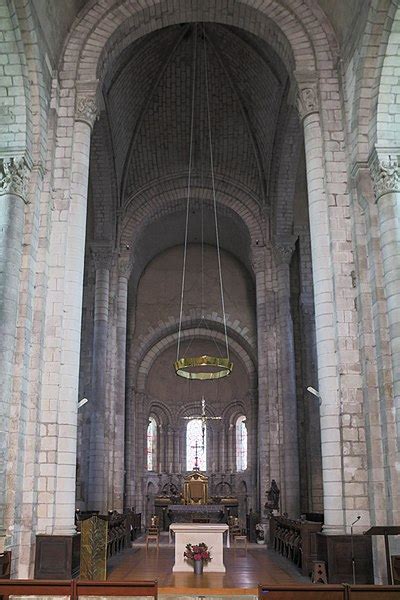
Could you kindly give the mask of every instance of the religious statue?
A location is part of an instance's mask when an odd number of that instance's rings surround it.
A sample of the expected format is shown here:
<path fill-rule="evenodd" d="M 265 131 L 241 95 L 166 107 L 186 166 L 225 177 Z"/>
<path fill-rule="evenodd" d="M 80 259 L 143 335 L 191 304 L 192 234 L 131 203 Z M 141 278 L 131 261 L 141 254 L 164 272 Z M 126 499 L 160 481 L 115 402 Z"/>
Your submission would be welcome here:
<path fill-rule="evenodd" d="M 270 511 L 279 509 L 279 503 L 280 491 L 275 480 L 272 478 L 270 489 L 266 493 L 267 497 L 267 501 L 264 506 L 267 511 Z"/>

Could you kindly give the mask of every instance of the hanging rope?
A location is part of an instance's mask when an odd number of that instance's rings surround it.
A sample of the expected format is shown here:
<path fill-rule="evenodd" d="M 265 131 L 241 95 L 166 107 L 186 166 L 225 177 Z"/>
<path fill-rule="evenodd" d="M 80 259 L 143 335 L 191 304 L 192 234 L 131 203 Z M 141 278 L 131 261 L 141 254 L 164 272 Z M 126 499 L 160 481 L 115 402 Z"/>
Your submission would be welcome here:
<path fill-rule="evenodd" d="M 206 94 L 207 113 L 208 127 L 209 141 L 210 161 L 213 197 L 214 218 L 218 266 L 221 301 L 223 317 L 224 333 L 225 337 L 226 355 L 229 360 L 229 348 L 227 332 L 226 319 L 222 273 L 221 263 L 218 222 L 217 215 L 216 194 L 215 183 L 213 152 L 211 125 L 210 109 L 209 94 L 208 67 L 206 43 L 206 36 L 205 27 L 203 23 L 203 35 L 204 57 L 205 78 Z"/>
<path fill-rule="evenodd" d="M 193 160 L 194 130 L 194 117 L 197 69 L 197 23 L 194 30 L 192 81 L 191 116 L 188 177 L 184 249 L 180 304 L 179 324 L 177 350 L 175 369 L 177 375 L 189 379 L 209 380 L 225 377 L 231 373 L 233 365 L 229 358 L 229 352 L 221 262 L 215 186 L 214 165 L 212 142 L 207 56 L 205 28 L 203 23 L 204 64 L 206 99 L 206 112 L 209 146 L 214 216 L 218 269 L 226 352 L 226 357 L 210 356 L 206 355 L 187 358 L 180 357 L 184 297 L 185 287 L 187 258 L 188 230 L 190 206 L 191 183 Z M 201 318 L 209 330 L 204 313 L 204 224 L 203 203 L 202 201 L 201 210 Z M 220 349 L 212 335 L 213 340 L 220 354 Z M 201 180 L 203 184 L 203 164 L 201 170 Z M 203 149 L 203 138 L 201 134 L 201 152 Z M 189 349 L 194 338 L 192 337 L 189 344 Z"/>
<path fill-rule="evenodd" d="M 197 48 L 197 25 L 196 23 L 194 31 L 192 70 L 193 75 L 192 82 L 191 115 L 190 139 L 189 152 L 188 182 L 187 189 L 187 199 L 186 214 L 185 231 L 184 248 L 183 263 L 181 287 L 180 309 L 179 324 L 176 361 L 178 361 L 180 355 L 181 333 L 182 329 L 183 307 L 186 272 L 188 234 L 189 212 L 190 204 L 191 182 L 192 163 L 193 153 L 194 123 L 195 92 L 196 78 Z"/>

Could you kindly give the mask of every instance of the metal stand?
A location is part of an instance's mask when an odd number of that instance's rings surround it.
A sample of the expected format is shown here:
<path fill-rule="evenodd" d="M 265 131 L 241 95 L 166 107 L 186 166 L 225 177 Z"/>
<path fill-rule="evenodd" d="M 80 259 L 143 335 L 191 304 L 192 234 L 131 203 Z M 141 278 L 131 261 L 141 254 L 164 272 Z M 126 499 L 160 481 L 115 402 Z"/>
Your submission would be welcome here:
<path fill-rule="evenodd" d="M 352 523 L 350 527 L 351 545 L 351 555 L 352 571 L 353 585 L 357 584 L 356 583 L 356 577 L 355 562 L 354 549 L 353 532 L 353 528 L 354 524 L 358 522 L 360 520 L 361 516 L 357 516 L 356 520 Z"/>

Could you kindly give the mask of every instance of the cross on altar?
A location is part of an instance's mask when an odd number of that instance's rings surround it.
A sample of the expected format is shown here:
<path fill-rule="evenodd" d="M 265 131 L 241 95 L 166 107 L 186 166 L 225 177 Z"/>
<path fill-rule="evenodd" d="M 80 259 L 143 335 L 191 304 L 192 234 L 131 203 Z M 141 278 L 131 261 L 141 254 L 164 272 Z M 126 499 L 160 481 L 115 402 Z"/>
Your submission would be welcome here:
<path fill-rule="evenodd" d="M 196 439 L 196 442 L 194 446 L 190 446 L 195 449 L 195 464 L 193 468 L 194 471 L 199 471 L 200 469 L 198 463 L 198 443 Z M 202 450 L 204 450 L 204 444 L 203 442 Z"/>
<path fill-rule="evenodd" d="M 196 415 L 186 416 L 182 418 L 189 420 L 197 419 L 201 420 L 202 426 L 202 446 L 204 450 L 205 427 L 208 420 L 220 420 L 223 418 L 220 416 L 206 416 L 206 404 L 204 396 L 202 396 L 201 405 L 201 415 Z"/>

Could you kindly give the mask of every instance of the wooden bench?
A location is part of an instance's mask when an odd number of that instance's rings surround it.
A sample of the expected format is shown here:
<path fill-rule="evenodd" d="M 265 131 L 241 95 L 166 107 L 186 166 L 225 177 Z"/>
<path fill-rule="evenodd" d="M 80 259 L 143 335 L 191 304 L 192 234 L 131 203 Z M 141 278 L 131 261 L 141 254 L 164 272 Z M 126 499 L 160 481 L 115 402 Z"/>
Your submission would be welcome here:
<path fill-rule="evenodd" d="M 147 597 L 158 598 L 158 586 L 157 581 L 124 581 L 120 582 L 114 581 L 81 581 L 75 580 L 45 581 L 47 580 L 0 580 L 0 596 L 6 596 L 11 595 L 15 597 L 22 596 L 40 596 L 57 597 L 61 596 L 68 597 L 72 600 L 77 600 L 82 596 L 99 596 L 114 597 L 112 596 Z"/>
<path fill-rule="evenodd" d="M 346 591 L 346 586 L 336 585 L 323 585 L 312 584 L 308 585 L 298 585 L 276 586 L 260 585 L 258 589 L 258 596 L 259 600 L 263 599 L 274 600 L 347 600 Z"/>

